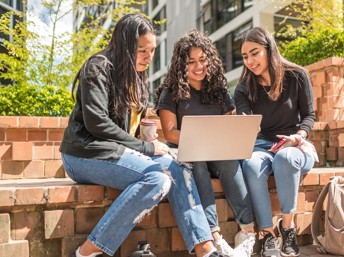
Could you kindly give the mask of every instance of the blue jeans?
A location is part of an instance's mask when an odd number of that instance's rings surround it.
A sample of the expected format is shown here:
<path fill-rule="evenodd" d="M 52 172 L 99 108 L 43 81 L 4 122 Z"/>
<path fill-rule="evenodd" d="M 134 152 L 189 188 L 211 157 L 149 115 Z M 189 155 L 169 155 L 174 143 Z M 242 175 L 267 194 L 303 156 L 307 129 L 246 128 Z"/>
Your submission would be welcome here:
<path fill-rule="evenodd" d="M 273 144 L 273 142 L 261 139 L 257 139 L 252 156 L 251 158 L 243 162 L 243 170 L 251 199 L 254 212 L 259 229 L 261 229 L 273 227 L 272 218 L 272 213 L 270 201 L 270 197 L 268 187 L 268 177 L 273 174 L 275 180 L 278 197 L 282 213 L 287 214 L 295 212 L 297 204 L 297 197 L 301 175 L 310 171 L 314 164 L 314 160 L 310 155 L 303 152 L 299 149 L 295 147 L 287 147 L 280 150 L 275 154 L 267 151 Z"/>
<path fill-rule="evenodd" d="M 242 228 L 253 225 L 253 217 L 250 198 L 248 192 L 244 179 L 241 167 L 238 161 L 205 161 L 203 162 L 193 162 L 193 173 L 203 207 L 205 211 L 210 227 L 212 231 L 219 231 L 219 227 L 214 194 L 211 181 L 211 177 L 219 178 L 221 182 L 225 196 L 229 205 L 232 209 L 236 219 L 236 221 Z"/>
<path fill-rule="evenodd" d="M 191 170 L 180 164 L 168 157 L 160 156 L 148 157 L 130 149 L 126 149 L 120 159 L 110 159 L 104 160 L 79 158 L 64 154 L 62 154 L 62 158 L 65 169 L 69 176 L 76 182 L 86 184 L 97 184 L 123 190 L 119 197 L 115 200 L 90 234 L 88 238 L 91 242 L 104 252 L 112 256 L 131 231 L 153 207 L 157 205 L 163 198 L 166 194 L 172 207 L 178 226 L 188 250 L 191 253 L 195 245 L 213 239 L 202 207 L 200 201 Z"/>

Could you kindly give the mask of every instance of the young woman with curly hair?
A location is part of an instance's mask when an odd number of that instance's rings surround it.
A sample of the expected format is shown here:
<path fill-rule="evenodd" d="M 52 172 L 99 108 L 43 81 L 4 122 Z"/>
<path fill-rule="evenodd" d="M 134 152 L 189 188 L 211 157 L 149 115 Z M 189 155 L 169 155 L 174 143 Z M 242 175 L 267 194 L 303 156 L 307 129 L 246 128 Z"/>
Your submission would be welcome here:
<path fill-rule="evenodd" d="M 209 38 L 193 28 L 175 44 L 171 63 L 165 79 L 157 90 L 157 96 L 155 100 L 156 109 L 161 121 L 163 132 L 169 146 L 177 149 L 179 140 L 182 119 L 184 115 L 212 115 L 233 114 L 235 107 L 227 87 L 227 83 L 218 51 Z M 212 177 L 220 178 L 226 198 L 236 217 L 236 221 L 240 224 L 241 230 L 235 237 L 237 249 L 249 256 L 252 252 L 255 239 L 250 199 L 247 192 L 241 168 L 238 161 L 227 160 L 229 161 L 207 161 L 193 162 L 193 173 L 197 187 L 214 239 L 217 250 L 224 256 L 232 256 L 235 252 L 222 237 L 217 216 L 214 193 L 211 182 Z"/>

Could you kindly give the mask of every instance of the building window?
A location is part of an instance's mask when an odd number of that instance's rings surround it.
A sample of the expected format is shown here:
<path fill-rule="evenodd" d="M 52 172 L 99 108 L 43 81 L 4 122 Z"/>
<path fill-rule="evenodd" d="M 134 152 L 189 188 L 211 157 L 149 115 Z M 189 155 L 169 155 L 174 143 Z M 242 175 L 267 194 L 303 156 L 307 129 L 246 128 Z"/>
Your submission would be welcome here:
<path fill-rule="evenodd" d="M 212 33 L 227 23 L 232 20 L 253 5 L 253 0 L 212 0 L 203 7 L 203 21 L 204 31 Z"/>
<path fill-rule="evenodd" d="M 153 19 L 152 19 L 155 25 L 158 29 L 160 33 L 166 31 L 166 21 L 163 20 L 166 19 L 166 7 L 165 5 Z"/>
<path fill-rule="evenodd" d="M 155 7 L 158 6 L 159 2 L 159 0 L 153 0 L 152 3 L 152 9 L 154 10 Z"/>
<path fill-rule="evenodd" d="M 152 72 L 154 73 L 160 70 L 161 68 L 161 59 L 160 61 L 161 57 L 161 49 L 160 44 L 156 47 L 155 51 L 155 55 L 153 59 Z"/>
<path fill-rule="evenodd" d="M 234 69 L 239 67 L 243 64 L 242 57 L 240 50 L 241 37 L 250 29 L 252 28 L 252 21 L 251 21 L 240 27 L 234 31 L 229 33 L 219 40 L 215 42 L 215 44 L 223 61 L 224 68 L 225 72 L 227 72 Z"/>

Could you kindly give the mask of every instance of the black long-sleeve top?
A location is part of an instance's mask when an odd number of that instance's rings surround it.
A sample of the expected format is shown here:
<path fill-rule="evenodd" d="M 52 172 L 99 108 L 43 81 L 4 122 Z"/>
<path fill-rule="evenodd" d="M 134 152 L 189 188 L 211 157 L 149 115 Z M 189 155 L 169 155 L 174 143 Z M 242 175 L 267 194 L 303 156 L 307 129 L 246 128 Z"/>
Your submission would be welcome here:
<path fill-rule="evenodd" d="M 311 82 L 307 73 L 304 70 L 300 71 L 286 72 L 283 84 L 283 90 L 280 97 L 277 101 L 273 101 L 268 98 L 267 91 L 269 87 L 265 87 L 259 86 L 258 91 L 258 100 L 255 102 L 249 101 L 247 93 L 247 89 L 245 81 L 241 81 L 237 86 L 235 90 L 234 98 L 236 106 L 236 110 L 237 114 L 262 114 L 261 130 L 257 137 L 276 142 L 280 140 L 275 135 L 287 135 L 294 134 L 299 130 L 305 130 L 309 134 L 313 126 L 315 118 L 315 114 L 313 104 L 314 100 Z"/>

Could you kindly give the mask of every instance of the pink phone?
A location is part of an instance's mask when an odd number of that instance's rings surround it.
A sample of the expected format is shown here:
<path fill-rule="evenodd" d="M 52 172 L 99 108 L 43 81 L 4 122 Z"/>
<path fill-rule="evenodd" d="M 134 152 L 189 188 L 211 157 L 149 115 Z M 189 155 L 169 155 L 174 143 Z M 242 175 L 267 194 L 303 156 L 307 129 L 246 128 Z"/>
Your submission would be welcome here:
<path fill-rule="evenodd" d="M 284 138 L 282 139 L 277 143 L 273 145 L 269 151 L 277 151 L 287 140 L 288 139 Z"/>

